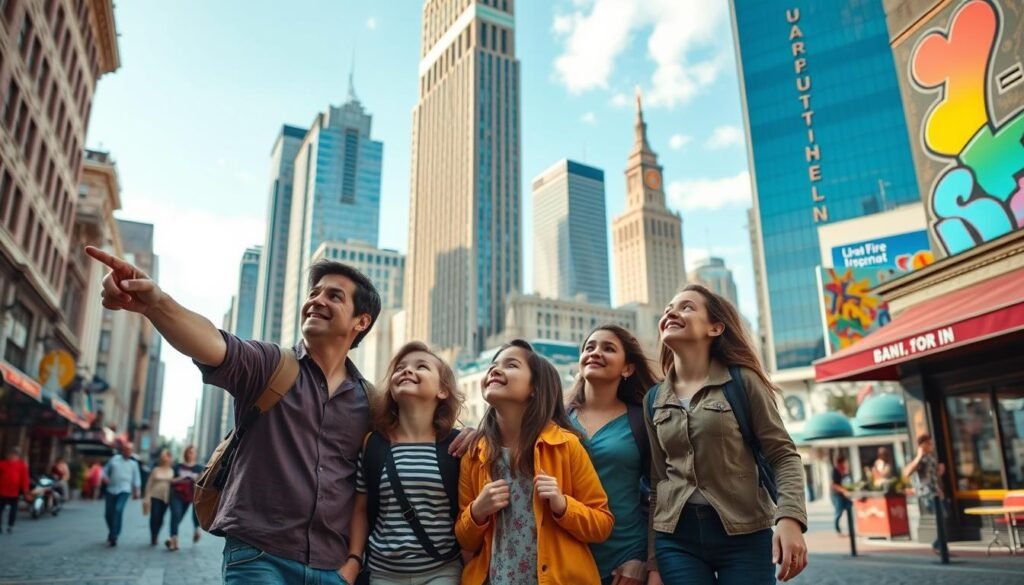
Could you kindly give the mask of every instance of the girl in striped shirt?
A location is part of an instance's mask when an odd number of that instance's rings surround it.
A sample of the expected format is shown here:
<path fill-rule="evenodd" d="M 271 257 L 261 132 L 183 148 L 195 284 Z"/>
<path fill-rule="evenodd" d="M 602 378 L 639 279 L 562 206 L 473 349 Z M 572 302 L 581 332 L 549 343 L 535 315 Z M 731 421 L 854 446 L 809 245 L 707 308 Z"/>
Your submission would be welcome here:
<path fill-rule="evenodd" d="M 373 585 L 389 585 L 413 582 L 434 585 L 458 585 L 462 569 L 460 551 L 453 529 L 458 510 L 459 461 L 449 451 L 449 446 L 458 433 L 452 430 L 463 403 L 453 370 L 423 343 L 413 341 L 400 349 L 390 364 L 386 378 L 387 390 L 378 397 L 374 410 L 376 430 L 367 436 L 357 472 L 357 493 L 351 533 L 350 555 L 363 565 L 358 582 Z"/>

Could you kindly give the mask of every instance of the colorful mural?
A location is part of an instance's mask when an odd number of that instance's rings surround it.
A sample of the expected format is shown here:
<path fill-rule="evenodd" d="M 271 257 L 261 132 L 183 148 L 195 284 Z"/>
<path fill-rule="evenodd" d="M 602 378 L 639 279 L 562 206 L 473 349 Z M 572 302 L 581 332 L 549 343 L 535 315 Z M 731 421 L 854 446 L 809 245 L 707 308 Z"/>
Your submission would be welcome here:
<path fill-rule="evenodd" d="M 919 160 L 919 152 L 914 154 L 920 183 L 927 184 L 925 201 L 930 210 L 933 234 L 945 253 L 951 256 L 1024 227 L 1024 100 L 1019 99 L 1024 73 L 1020 60 L 1022 10 L 1019 0 L 966 0 L 933 17 L 931 23 L 902 46 L 913 46 L 910 52 L 895 50 L 907 60 L 909 84 L 902 84 L 909 127 L 924 154 L 936 165 Z M 921 116 L 922 104 L 927 111 Z"/>
<path fill-rule="evenodd" d="M 825 324 L 827 331 L 830 353 L 846 348 L 891 321 L 888 305 L 877 295 L 871 290 L 880 283 L 878 277 L 887 274 L 874 268 L 819 268 Z"/>

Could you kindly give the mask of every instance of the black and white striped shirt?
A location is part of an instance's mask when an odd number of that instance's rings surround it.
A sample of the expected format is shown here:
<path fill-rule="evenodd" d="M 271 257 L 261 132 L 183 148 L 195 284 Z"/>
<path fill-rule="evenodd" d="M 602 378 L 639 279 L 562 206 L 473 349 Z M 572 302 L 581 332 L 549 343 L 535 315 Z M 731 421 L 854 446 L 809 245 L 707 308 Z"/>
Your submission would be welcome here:
<path fill-rule="evenodd" d="M 435 444 L 431 443 L 393 444 L 392 452 L 405 494 L 433 545 L 446 559 L 438 560 L 428 555 L 419 542 L 408 521 L 403 518 L 397 498 L 392 489 L 386 465 L 381 467 L 379 510 L 376 526 L 371 526 L 368 544 L 368 568 L 373 572 L 414 574 L 432 570 L 444 565 L 458 557 L 459 548 L 454 535 L 454 520 L 451 516 L 450 505 L 439 470 Z M 358 468 L 356 490 L 360 495 L 368 492 L 361 453 Z"/>

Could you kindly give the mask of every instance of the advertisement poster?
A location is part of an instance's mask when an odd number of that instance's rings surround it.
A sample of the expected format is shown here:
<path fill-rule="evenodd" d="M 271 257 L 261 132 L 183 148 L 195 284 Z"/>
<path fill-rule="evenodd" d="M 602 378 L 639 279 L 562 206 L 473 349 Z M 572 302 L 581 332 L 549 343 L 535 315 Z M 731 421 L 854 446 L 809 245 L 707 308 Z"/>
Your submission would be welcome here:
<path fill-rule="evenodd" d="M 823 317 L 828 343 L 827 351 L 830 354 L 850 346 L 892 320 L 888 307 L 879 296 L 873 293 L 872 289 L 880 284 L 879 275 L 887 274 L 875 267 L 851 268 L 819 268 L 818 273 L 823 309 Z"/>

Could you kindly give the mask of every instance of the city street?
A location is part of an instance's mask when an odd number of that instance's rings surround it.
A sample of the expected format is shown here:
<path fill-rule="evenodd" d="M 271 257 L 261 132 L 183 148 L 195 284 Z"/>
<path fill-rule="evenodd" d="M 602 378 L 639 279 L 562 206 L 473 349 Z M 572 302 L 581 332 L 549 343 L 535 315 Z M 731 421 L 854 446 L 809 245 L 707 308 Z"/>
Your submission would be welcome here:
<path fill-rule="evenodd" d="M 177 553 L 168 552 L 162 545 L 152 548 L 148 546 L 148 519 L 142 515 L 140 502 L 131 502 L 126 510 L 124 531 L 117 547 L 112 549 L 106 546 L 102 503 L 76 501 L 66 507 L 59 517 L 34 521 L 24 514 L 19 519 L 14 534 L 0 536 L 0 585 L 70 584 L 81 585 L 209 585 L 220 583 L 221 539 L 204 533 L 200 544 L 193 546 L 187 537 Z M 954 550 L 954 563 L 943 567 L 927 549 L 860 543 L 862 556 L 852 560 L 848 555 L 848 540 L 833 534 L 812 516 L 812 529 L 807 539 L 812 551 L 808 570 L 791 583 L 811 585 L 954 585 L 968 583 L 991 585 L 1024 585 L 1024 557 L 1008 558 L 1005 551 L 989 559 L 982 552 Z M 191 534 L 187 518 L 182 527 L 185 537 Z"/>

